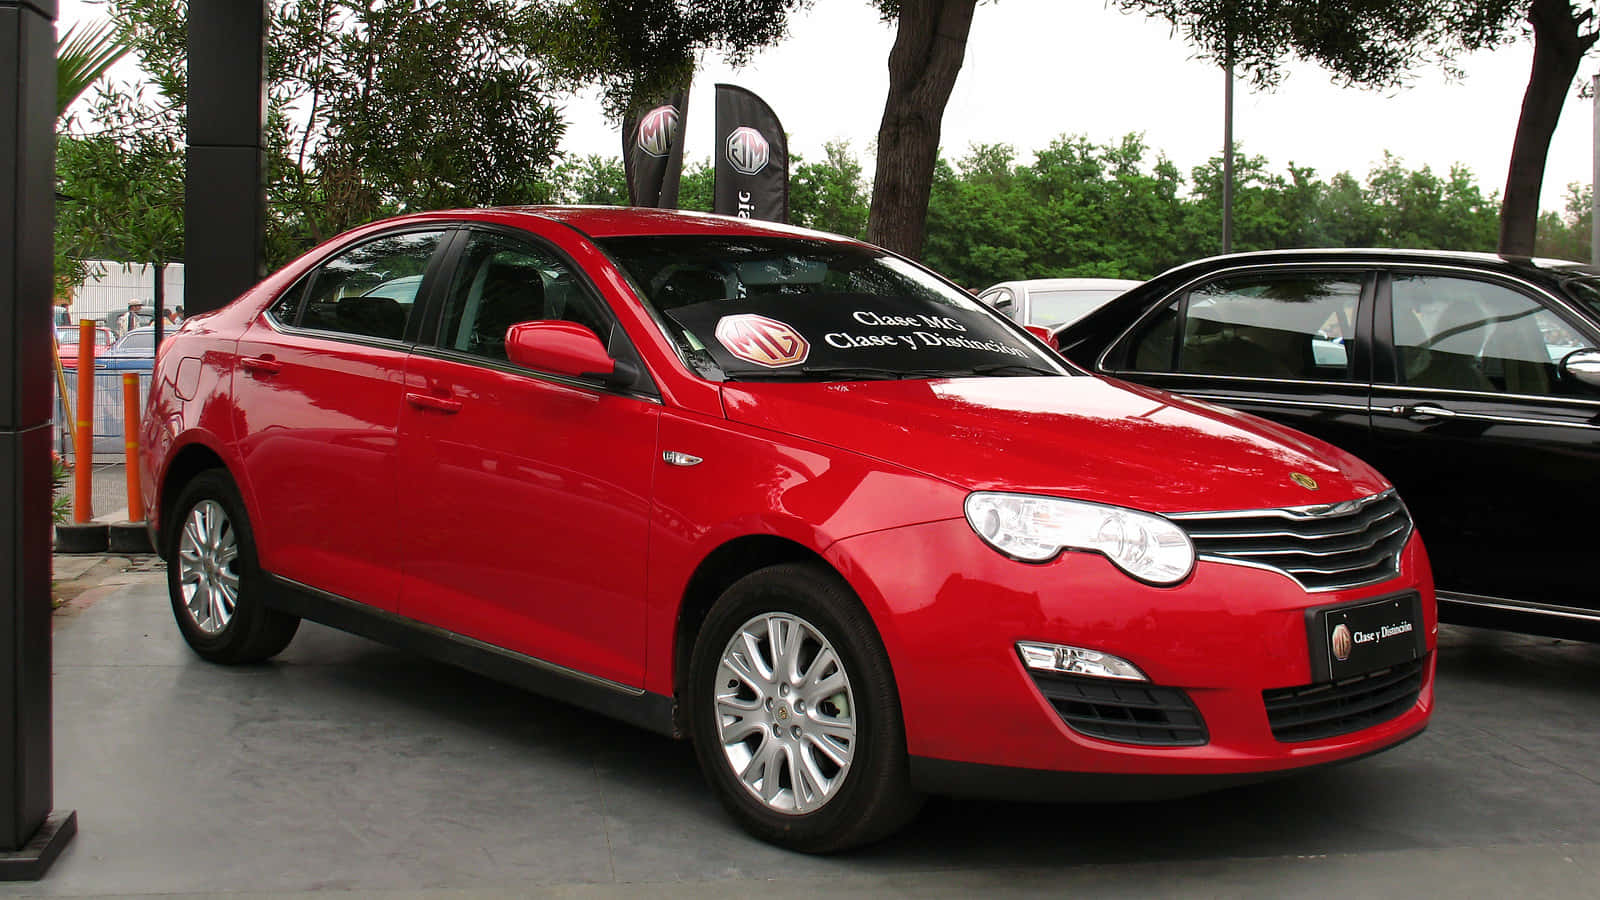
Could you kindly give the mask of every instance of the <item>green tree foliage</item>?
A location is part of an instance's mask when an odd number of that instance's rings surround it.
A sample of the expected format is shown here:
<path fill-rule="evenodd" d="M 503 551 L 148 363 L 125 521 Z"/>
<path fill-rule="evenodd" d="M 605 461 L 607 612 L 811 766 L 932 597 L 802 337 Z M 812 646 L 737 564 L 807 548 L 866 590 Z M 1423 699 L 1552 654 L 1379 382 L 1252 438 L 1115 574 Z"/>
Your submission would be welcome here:
<path fill-rule="evenodd" d="M 78 22 L 58 37 L 56 54 L 57 68 L 57 118 L 64 117 L 69 107 L 90 87 L 101 80 L 113 65 L 122 59 L 131 49 L 120 37 L 111 23 L 104 22 L 92 25 Z"/>
<path fill-rule="evenodd" d="M 1115 0 L 1121 9 L 1163 19 L 1205 58 L 1223 65 L 1230 63 L 1260 88 L 1270 87 L 1281 81 L 1284 63 L 1296 58 L 1322 66 L 1347 86 L 1384 87 L 1400 83 L 1408 72 L 1425 63 L 1447 64 L 1460 52 L 1479 49 L 1503 40 L 1503 22 L 1510 13 L 1522 7 L 1526 0 Z"/>
<path fill-rule="evenodd" d="M 588 155 L 574 159 L 563 160 L 553 171 L 550 184 L 541 200 L 565 204 L 626 206 L 629 200 L 624 169 L 619 158 Z"/>
<path fill-rule="evenodd" d="M 521 5 L 508 0 L 269 0 L 266 257 L 275 267 L 313 244 L 358 224 L 406 210 L 534 202 L 549 199 L 549 175 L 564 126 L 551 100 L 540 61 L 520 51 Z M 150 75 L 151 96 L 109 87 L 96 114 L 70 134 L 71 140 L 95 140 L 96 153 L 129 156 L 124 166 L 61 167 L 60 191 L 72 197 L 95 197 L 98 207 L 68 227 L 98 228 L 101 221 L 129 223 L 121 232 L 64 234 L 70 247 L 129 248 L 140 196 L 181 198 L 186 99 L 186 3 L 181 0 L 109 0 L 109 14 Z M 124 171 L 176 181 L 119 181 Z M 161 253 L 169 260 L 181 256 L 181 244 L 167 244 Z M 144 164 L 159 151 L 168 155 L 161 167 Z M 70 163 L 76 148 L 61 154 Z M 151 227 L 140 233 L 166 234 Z"/>
<path fill-rule="evenodd" d="M 809 5 L 810 0 L 574 0 L 564 3 L 526 3 L 518 32 L 524 44 L 546 61 L 550 72 L 569 88 L 600 86 L 607 114 L 619 121 L 628 110 L 690 82 L 698 53 L 707 50 L 718 52 L 733 65 L 743 64 L 755 50 L 774 44 L 786 34 L 788 14 Z"/>
<path fill-rule="evenodd" d="M 1564 212 L 1546 211 L 1539 218 L 1536 256 L 1559 259 L 1591 261 L 1593 195 L 1591 185 L 1568 184 Z"/>
<path fill-rule="evenodd" d="M 808 162 L 797 155 L 792 162 L 792 172 L 790 180 L 790 219 L 794 224 L 858 238 L 864 237 L 868 220 L 869 200 L 862 166 L 851 153 L 847 142 L 828 142 L 824 148 L 824 159 L 819 162 Z"/>
<path fill-rule="evenodd" d="M 100 130 L 57 135 L 56 270 L 59 294 L 65 296 L 88 276 L 85 259 L 114 259 L 159 266 L 182 257 L 184 221 L 184 158 L 181 132 L 150 124 L 162 114 L 151 112 L 138 94 L 113 91 L 100 94 L 86 117 Z"/>
<path fill-rule="evenodd" d="M 1216 254 L 1220 217 L 1221 160 L 1214 158 L 1184 177 L 1163 155 L 1151 153 L 1139 135 L 1131 135 L 1114 144 L 1097 144 L 1081 137 L 1061 137 L 1023 166 L 1009 145 L 978 145 L 955 164 L 940 160 L 931 194 L 925 262 L 971 288 L 1008 279 L 1055 277 L 1150 277 L 1181 262 Z M 1491 251 L 1496 243 L 1498 198 L 1484 195 L 1468 171 L 1456 169 L 1443 178 L 1425 168 L 1411 171 L 1389 156 L 1362 181 L 1345 172 L 1321 181 L 1312 169 L 1291 165 L 1281 174 L 1260 156 L 1242 156 L 1237 162 L 1235 246 L 1240 250 L 1341 246 L 1379 246 Z"/>
<path fill-rule="evenodd" d="M 1503 196 L 1497 249 L 1512 256 L 1533 253 L 1538 225 L 1538 206 L 1550 142 L 1580 62 L 1600 40 L 1594 21 L 1600 4 L 1567 0 L 1115 0 L 1122 9 L 1164 19 L 1206 58 L 1235 65 L 1260 87 L 1269 87 L 1281 79 L 1283 63 L 1295 57 L 1320 64 L 1344 84 L 1369 87 L 1392 87 L 1421 64 L 1440 64 L 1449 72 L 1457 55 L 1531 37 L 1535 53 L 1514 139 Z"/>

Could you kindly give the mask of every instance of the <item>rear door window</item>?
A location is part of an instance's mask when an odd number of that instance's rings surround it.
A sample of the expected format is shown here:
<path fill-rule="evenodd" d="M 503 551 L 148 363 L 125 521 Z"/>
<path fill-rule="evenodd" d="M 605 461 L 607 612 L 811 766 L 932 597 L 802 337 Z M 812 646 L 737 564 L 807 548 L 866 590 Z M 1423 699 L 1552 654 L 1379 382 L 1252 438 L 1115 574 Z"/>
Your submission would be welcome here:
<path fill-rule="evenodd" d="M 389 235 L 354 246 L 332 257 L 313 274 L 303 298 L 293 289 L 272 308 L 273 316 L 284 324 L 359 337 L 403 341 L 408 323 L 417 304 L 427 268 L 440 245 L 443 231 L 422 231 Z"/>
<path fill-rule="evenodd" d="M 1180 295 L 1135 331 L 1128 359 L 1132 371 L 1344 382 L 1358 380 L 1353 365 L 1356 317 L 1365 278 L 1357 273 L 1325 274 L 1238 274 L 1206 282 Z"/>

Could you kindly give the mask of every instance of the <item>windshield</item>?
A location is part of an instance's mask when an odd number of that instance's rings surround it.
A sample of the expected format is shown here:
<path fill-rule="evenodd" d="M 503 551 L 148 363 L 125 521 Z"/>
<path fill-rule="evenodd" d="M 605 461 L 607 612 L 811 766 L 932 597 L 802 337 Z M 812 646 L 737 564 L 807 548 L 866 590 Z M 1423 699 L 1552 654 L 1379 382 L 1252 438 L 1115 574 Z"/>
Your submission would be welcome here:
<path fill-rule="evenodd" d="M 983 375 L 1063 375 L 1071 371 L 971 295 L 898 258 L 868 248 L 813 240 L 757 237 L 673 236 L 616 238 L 599 242 L 634 282 L 690 365 L 706 377 L 737 380 L 776 379 L 837 380 L 957 377 Z"/>
<path fill-rule="evenodd" d="M 1083 290 L 1035 291 L 1030 293 L 1032 308 L 1030 318 L 1034 324 L 1057 327 L 1075 322 L 1124 292 L 1120 289 L 1096 290 Z"/>

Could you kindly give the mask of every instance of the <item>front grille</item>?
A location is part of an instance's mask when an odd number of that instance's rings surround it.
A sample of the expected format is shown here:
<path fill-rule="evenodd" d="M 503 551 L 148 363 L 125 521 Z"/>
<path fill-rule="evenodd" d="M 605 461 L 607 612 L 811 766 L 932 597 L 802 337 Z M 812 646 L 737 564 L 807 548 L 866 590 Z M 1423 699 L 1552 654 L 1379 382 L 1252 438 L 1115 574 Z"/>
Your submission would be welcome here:
<path fill-rule="evenodd" d="M 1417 659 L 1360 675 L 1312 685 L 1263 691 L 1263 698 L 1273 735 L 1280 742 L 1300 742 L 1346 734 L 1398 717 L 1414 705 L 1420 692 L 1427 657 Z"/>
<path fill-rule="evenodd" d="M 1413 527 L 1408 512 L 1393 490 L 1357 500 L 1330 505 L 1233 512 L 1194 513 L 1169 516 L 1189 534 L 1199 558 L 1261 567 L 1284 573 L 1310 591 L 1326 591 L 1378 583 L 1398 575 L 1400 555 Z"/>
<path fill-rule="evenodd" d="M 1153 746 L 1197 746 L 1207 743 L 1208 737 L 1201 714 L 1182 690 L 1137 683 L 1074 677 L 1030 670 L 1030 676 L 1067 725 L 1078 733 L 1115 742 Z"/>

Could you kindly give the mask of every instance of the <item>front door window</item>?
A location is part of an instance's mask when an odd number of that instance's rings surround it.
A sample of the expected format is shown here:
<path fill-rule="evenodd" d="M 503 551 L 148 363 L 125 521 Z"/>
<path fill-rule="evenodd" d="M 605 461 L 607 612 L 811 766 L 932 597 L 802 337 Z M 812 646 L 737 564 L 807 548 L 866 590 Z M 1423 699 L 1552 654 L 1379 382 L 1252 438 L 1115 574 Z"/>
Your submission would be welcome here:
<path fill-rule="evenodd" d="M 1530 297 L 1497 283 L 1448 276 L 1396 275 L 1391 283 L 1397 381 L 1412 387 L 1541 396 L 1594 395 L 1582 386 L 1564 381 L 1558 375 L 1558 364 L 1568 353 L 1591 346 L 1569 323 Z"/>

